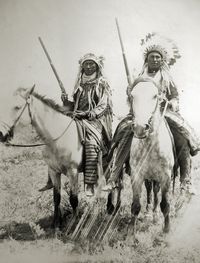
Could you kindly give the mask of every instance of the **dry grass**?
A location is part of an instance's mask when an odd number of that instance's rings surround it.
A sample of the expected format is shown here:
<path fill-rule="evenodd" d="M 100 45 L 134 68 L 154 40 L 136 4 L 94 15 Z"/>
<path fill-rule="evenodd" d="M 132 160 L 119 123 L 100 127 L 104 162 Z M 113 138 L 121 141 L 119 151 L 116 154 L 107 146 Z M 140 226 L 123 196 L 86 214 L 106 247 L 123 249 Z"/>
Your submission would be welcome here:
<path fill-rule="evenodd" d="M 102 232 L 106 224 L 110 219 L 105 210 L 106 199 L 106 195 L 102 195 L 100 200 L 96 201 L 91 213 L 96 216 L 95 218 L 90 215 L 87 216 L 86 224 L 75 240 L 72 240 L 72 234 L 81 217 L 91 204 L 84 196 L 82 177 L 80 179 L 80 190 L 79 217 L 72 225 L 71 230 L 69 227 L 72 217 L 68 199 L 68 195 L 64 188 L 67 182 L 66 178 L 63 178 L 62 202 L 64 223 L 63 231 L 59 233 L 55 234 L 51 227 L 53 208 L 51 190 L 40 194 L 37 190 L 46 183 L 47 175 L 47 169 L 42 157 L 42 148 L 17 148 L 7 147 L 0 145 L 1 160 L 0 163 L 0 234 L 0 254 L 2 263 L 9 262 L 49 262 L 124 262 L 199 262 L 199 251 L 194 249 L 186 251 L 181 249 L 175 250 L 171 247 L 166 237 L 162 232 L 162 215 L 159 214 L 158 222 L 154 225 L 151 218 L 146 218 L 144 206 L 140 215 L 137 226 L 137 242 L 134 240 L 127 242 L 126 238 L 130 217 L 131 193 L 129 176 L 126 176 L 124 180 L 124 188 L 122 192 L 122 203 L 119 215 L 117 215 L 113 225 L 106 233 L 103 240 L 99 241 L 98 238 Z M 171 200 L 171 209 L 172 231 L 178 223 L 189 203 L 189 198 L 180 198 L 178 188 L 178 180 L 177 182 L 175 195 Z M 15 138 L 15 142 L 20 143 L 30 143 L 38 141 L 37 137 L 30 127 L 20 127 L 17 132 Z M 196 185 L 199 183 L 198 172 L 199 174 L 200 160 L 195 156 L 193 176 Z M 90 231 L 84 235 L 84 231 L 92 218 L 94 219 Z M 145 194 L 143 194 L 142 202 L 145 206 Z M 95 236 L 99 228 L 100 234 Z"/>

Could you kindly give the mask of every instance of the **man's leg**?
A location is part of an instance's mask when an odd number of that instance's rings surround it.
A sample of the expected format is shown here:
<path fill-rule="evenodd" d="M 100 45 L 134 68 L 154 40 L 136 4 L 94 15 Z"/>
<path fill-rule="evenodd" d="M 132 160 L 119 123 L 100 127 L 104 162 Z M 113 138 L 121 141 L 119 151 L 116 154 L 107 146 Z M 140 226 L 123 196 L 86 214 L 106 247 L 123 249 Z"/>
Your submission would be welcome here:
<path fill-rule="evenodd" d="M 195 156 L 200 150 L 200 139 L 197 135 L 194 130 L 189 124 L 179 113 L 173 112 L 168 110 L 165 114 L 165 116 L 170 127 L 171 129 L 171 127 L 178 131 L 187 141 L 189 146 L 191 156 Z"/>
<path fill-rule="evenodd" d="M 107 182 L 106 186 L 101 189 L 104 191 L 109 191 L 116 187 L 116 182 L 118 182 L 119 177 L 123 172 L 123 168 L 125 164 L 125 172 L 130 175 L 130 170 L 131 170 L 129 162 L 130 150 L 133 134 L 129 132 L 124 138 L 122 138 L 119 144 L 115 149 L 113 152 L 113 157 L 111 161 L 111 167 L 108 167 L 108 168 L 105 173 L 105 175 Z"/>
<path fill-rule="evenodd" d="M 97 182 L 97 170 L 98 154 L 98 150 L 97 146 L 89 142 L 86 142 L 85 147 L 85 168 L 84 177 L 84 181 L 86 185 L 86 194 L 87 196 L 91 196 L 94 195 L 94 186 Z"/>
<path fill-rule="evenodd" d="M 192 194 L 194 194 L 195 191 L 193 190 L 191 178 L 191 165 L 190 148 L 187 139 L 183 137 L 184 136 L 177 131 L 176 131 L 174 127 L 172 127 L 171 130 L 174 138 L 176 151 L 177 159 L 178 163 L 180 167 L 180 185 L 181 191 L 185 191 L 185 190 Z"/>

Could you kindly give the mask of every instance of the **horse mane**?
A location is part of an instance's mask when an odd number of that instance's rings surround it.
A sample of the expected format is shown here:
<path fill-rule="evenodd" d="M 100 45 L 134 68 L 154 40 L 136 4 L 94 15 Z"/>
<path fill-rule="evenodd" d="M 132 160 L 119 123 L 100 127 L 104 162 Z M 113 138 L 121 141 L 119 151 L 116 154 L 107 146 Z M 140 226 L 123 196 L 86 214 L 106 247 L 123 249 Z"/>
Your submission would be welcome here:
<path fill-rule="evenodd" d="M 64 111 L 63 106 L 60 105 L 53 100 L 48 98 L 47 99 L 45 95 L 41 95 L 36 92 L 33 92 L 32 95 L 36 98 L 43 102 L 46 105 L 54 109 L 54 110 L 63 114 L 65 114 L 65 109 Z M 19 94 L 19 95 L 23 96 L 23 93 L 26 92 L 27 89 L 23 87 L 20 87 L 15 90 L 13 95 L 15 96 Z"/>
<path fill-rule="evenodd" d="M 64 113 L 64 111 L 62 106 L 58 104 L 53 100 L 45 97 L 45 95 L 41 95 L 35 92 L 33 92 L 32 95 L 36 98 L 43 102 L 46 105 L 52 108 L 58 112 L 62 113 L 63 115 Z"/>

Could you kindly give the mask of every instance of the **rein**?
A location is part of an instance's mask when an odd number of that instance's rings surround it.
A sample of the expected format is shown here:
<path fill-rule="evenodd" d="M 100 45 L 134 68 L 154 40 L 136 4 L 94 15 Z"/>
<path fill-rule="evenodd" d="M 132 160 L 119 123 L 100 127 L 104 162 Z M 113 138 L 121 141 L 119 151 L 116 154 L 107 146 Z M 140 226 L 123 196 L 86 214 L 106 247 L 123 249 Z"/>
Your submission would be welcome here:
<path fill-rule="evenodd" d="M 46 143 L 32 144 L 15 144 L 8 142 L 4 144 L 7 146 L 18 147 L 35 147 L 48 145 Z M 21 117 L 27 106 L 28 106 L 29 115 L 31 119 L 31 123 L 32 121 L 30 109 L 30 105 L 28 100 L 29 98 L 26 101 L 26 102 L 21 112 L 10 129 L 13 130 L 14 130 L 15 127 L 17 123 Z M 74 121 L 75 117 L 74 115 L 71 120 L 63 132 L 56 138 L 51 141 L 55 141 L 54 142 L 58 140 L 63 136 L 70 126 L 73 121 Z"/>
<path fill-rule="evenodd" d="M 27 99 L 26 102 L 21 112 L 14 122 L 14 124 L 9 128 L 14 129 L 17 123 L 21 117 L 22 115 L 29 103 Z"/>
<path fill-rule="evenodd" d="M 15 144 L 8 142 L 5 143 L 6 146 L 19 147 L 33 147 L 42 146 L 47 145 L 43 143 L 39 144 Z"/>

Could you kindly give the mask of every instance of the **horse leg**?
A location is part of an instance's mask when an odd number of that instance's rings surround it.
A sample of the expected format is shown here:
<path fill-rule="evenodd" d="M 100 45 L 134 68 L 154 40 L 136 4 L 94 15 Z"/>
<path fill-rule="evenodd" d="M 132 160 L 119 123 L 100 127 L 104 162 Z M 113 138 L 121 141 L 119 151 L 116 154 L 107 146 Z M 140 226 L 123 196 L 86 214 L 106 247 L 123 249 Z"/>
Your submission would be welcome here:
<path fill-rule="evenodd" d="M 106 204 L 107 209 L 107 213 L 110 214 L 112 214 L 114 210 L 113 199 L 113 189 L 108 195 L 107 202 L 107 206 Z"/>
<path fill-rule="evenodd" d="M 145 181 L 145 185 L 147 193 L 147 200 L 146 211 L 149 212 L 149 210 L 152 200 L 152 193 L 151 195 L 152 191 L 152 181 L 147 179 Z"/>
<path fill-rule="evenodd" d="M 68 177 L 69 175 L 70 192 L 70 196 L 69 198 L 70 204 L 73 210 L 73 214 L 76 216 L 78 212 L 77 210 L 78 204 L 78 169 L 76 165 L 74 165 L 68 169 L 67 172 Z"/>
<path fill-rule="evenodd" d="M 132 215 L 130 223 L 128 230 L 127 239 L 127 241 L 131 242 L 131 240 L 135 239 L 136 227 L 137 218 L 139 214 L 141 209 L 140 196 L 138 195 L 134 195 L 133 200 L 131 207 L 131 211 Z M 132 238 L 133 236 L 133 239 Z"/>
<path fill-rule="evenodd" d="M 70 192 L 70 196 L 69 200 L 73 210 L 73 214 L 76 215 L 77 215 L 78 211 L 77 213 L 78 202 L 78 198 L 77 194 L 74 194 L 71 190 Z"/>
<path fill-rule="evenodd" d="M 57 173 L 51 169 L 49 167 L 49 174 L 51 178 L 53 185 L 53 194 L 54 206 L 54 210 L 53 227 L 56 228 L 60 228 L 62 224 L 61 212 L 60 208 L 61 194 L 61 173 Z"/>
<path fill-rule="evenodd" d="M 117 212 L 121 205 L 121 195 L 122 185 L 123 175 L 123 171 L 122 171 L 120 176 L 118 180 L 117 196 L 117 202 L 115 208 L 116 212 Z"/>
<path fill-rule="evenodd" d="M 111 190 L 112 191 L 108 194 L 107 205 L 107 213 L 110 214 L 116 213 L 120 207 L 121 203 L 121 197 L 122 183 L 123 173 L 123 169 L 120 173 L 119 178 L 117 180 L 118 182 L 116 183 L 117 187 L 116 188 Z M 114 204 L 113 204 L 114 198 L 116 201 L 114 206 Z M 115 198 L 116 194 L 117 195 L 116 199 Z"/>
<path fill-rule="evenodd" d="M 186 190 L 187 186 L 189 186 L 191 183 L 191 164 L 190 151 L 188 146 L 185 146 L 181 151 L 178 158 L 178 162 L 180 167 L 180 184 L 181 192 L 185 190 Z"/>
<path fill-rule="evenodd" d="M 135 239 L 136 224 L 137 218 L 140 212 L 141 208 L 140 198 L 140 194 L 142 189 L 142 181 L 139 183 L 132 183 L 133 199 L 132 199 L 133 201 L 131 207 L 131 212 L 132 216 L 131 220 L 131 224 L 129 228 L 128 234 L 129 238 L 132 236 L 134 236 Z"/>
<path fill-rule="evenodd" d="M 162 199 L 160 205 L 160 207 L 164 217 L 164 225 L 163 232 L 168 233 L 170 229 L 170 221 L 169 214 L 170 210 L 169 195 L 169 187 L 170 183 L 167 183 L 167 187 L 166 185 L 163 189 L 162 187 Z"/>
<path fill-rule="evenodd" d="M 154 204 L 153 211 L 154 217 L 153 215 L 154 219 L 153 217 L 154 222 L 157 222 L 158 216 L 158 208 L 157 210 L 158 206 L 158 195 L 160 188 L 160 184 L 158 182 L 154 181 L 153 182 L 153 186 L 154 200 Z"/>
<path fill-rule="evenodd" d="M 191 183 L 191 165 L 190 148 L 187 139 L 181 134 L 173 129 L 172 129 L 175 142 L 177 156 L 178 164 L 180 168 L 180 188 L 182 193 L 185 190 L 187 190 L 187 186 L 189 187 Z"/>
<path fill-rule="evenodd" d="M 134 196 L 133 201 L 131 206 L 132 220 L 133 225 L 135 226 L 136 220 L 139 214 L 141 209 L 140 196 L 138 195 L 136 196 Z"/>

